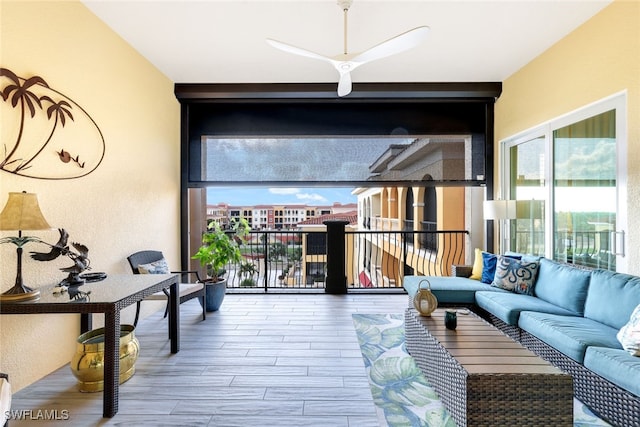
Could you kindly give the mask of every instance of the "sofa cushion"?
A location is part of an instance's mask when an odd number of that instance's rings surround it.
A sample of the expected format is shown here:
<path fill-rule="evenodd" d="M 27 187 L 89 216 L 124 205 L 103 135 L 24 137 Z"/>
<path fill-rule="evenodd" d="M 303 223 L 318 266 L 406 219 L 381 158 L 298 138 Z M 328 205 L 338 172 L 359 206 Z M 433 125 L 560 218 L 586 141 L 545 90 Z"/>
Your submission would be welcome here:
<path fill-rule="evenodd" d="M 511 258 L 507 256 L 499 256 L 494 279 L 490 285 L 503 289 L 526 295 L 532 295 L 539 264 L 535 262 L 526 263 L 518 259 Z"/>
<path fill-rule="evenodd" d="M 623 349 L 616 338 L 617 330 L 599 322 L 579 316 L 565 316 L 561 315 L 528 311 L 522 311 L 517 325 L 525 331 L 530 333 L 538 338 L 579 363 L 583 363 L 584 357 L 587 347 L 592 346 L 608 347 L 616 349 Z"/>
<path fill-rule="evenodd" d="M 623 350 L 595 346 L 587 348 L 584 360 L 584 364 L 586 368 L 624 389 L 640 397 L 640 358 L 632 356 Z"/>
<path fill-rule="evenodd" d="M 412 298 L 416 294 L 420 281 L 424 279 L 428 279 L 430 283 L 432 292 L 436 297 L 439 304 L 474 304 L 476 291 L 507 292 L 476 280 L 460 277 L 454 277 L 448 276 L 444 277 L 436 276 L 405 276 L 403 282 L 403 287 Z"/>
<path fill-rule="evenodd" d="M 544 258 L 541 259 L 537 278 L 534 289 L 534 295 L 546 301 L 571 311 L 578 315 L 583 315 L 591 275 L 591 271 L 579 269 L 566 264 L 561 264 Z"/>
<path fill-rule="evenodd" d="M 635 307 L 640 304 L 640 277 L 604 270 L 594 270 L 592 274 L 585 306 L 584 316 L 603 323 L 619 330 L 624 325 L 627 323 Z"/>
<path fill-rule="evenodd" d="M 532 296 L 526 295 L 516 294 L 509 292 L 504 293 L 480 291 L 476 293 L 476 304 L 481 308 L 494 315 L 509 325 L 518 325 L 519 316 L 522 311 L 532 311 L 571 316 L 572 312 Z"/>
<path fill-rule="evenodd" d="M 543 257 L 544 256 L 526 254 L 512 251 L 505 251 L 503 255 L 508 256 L 513 258 L 520 259 L 525 262 L 539 262 Z"/>
<path fill-rule="evenodd" d="M 640 356 L 640 305 L 638 305 L 633 312 L 628 323 L 623 326 L 617 334 L 617 338 L 623 348 L 633 356 Z"/>

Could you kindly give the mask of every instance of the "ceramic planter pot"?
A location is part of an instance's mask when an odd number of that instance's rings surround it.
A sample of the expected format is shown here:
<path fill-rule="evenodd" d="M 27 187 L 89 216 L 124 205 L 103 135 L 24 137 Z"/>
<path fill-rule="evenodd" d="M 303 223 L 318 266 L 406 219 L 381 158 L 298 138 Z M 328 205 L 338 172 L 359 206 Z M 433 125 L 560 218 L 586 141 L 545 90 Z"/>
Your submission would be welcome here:
<path fill-rule="evenodd" d="M 206 311 L 211 312 L 219 310 L 219 309 L 222 304 L 226 292 L 226 288 L 227 280 L 216 282 L 206 282 L 207 289 L 206 290 L 206 301 L 204 301 Z M 203 304 L 202 298 L 199 298 L 200 303 Z"/>

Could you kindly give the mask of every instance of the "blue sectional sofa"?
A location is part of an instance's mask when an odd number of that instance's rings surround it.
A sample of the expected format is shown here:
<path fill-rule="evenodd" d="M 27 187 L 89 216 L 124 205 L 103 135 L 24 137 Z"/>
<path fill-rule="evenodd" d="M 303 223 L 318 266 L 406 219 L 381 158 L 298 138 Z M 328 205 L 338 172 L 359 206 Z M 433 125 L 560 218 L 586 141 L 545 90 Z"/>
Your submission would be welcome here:
<path fill-rule="evenodd" d="M 605 420 L 617 426 L 640 426 L 640 358 L 625 350 L 617 337 L 618 332 L 628 322 L 634 309 L 640 305 L 640 277 L 603 270 L 589 270 L 540 258 L 532 292 L 528 295 L 507 290 L 470 278 L 471 268 L 457 266 L 452 277 L 405 276 L 403 283 L 411 305 L 421 281 L 427 278 L 440 306 L 465 306 L 484 317 L 502 331 L 543 358 L 572 375 L 574 382 L 574 395 Z"/>

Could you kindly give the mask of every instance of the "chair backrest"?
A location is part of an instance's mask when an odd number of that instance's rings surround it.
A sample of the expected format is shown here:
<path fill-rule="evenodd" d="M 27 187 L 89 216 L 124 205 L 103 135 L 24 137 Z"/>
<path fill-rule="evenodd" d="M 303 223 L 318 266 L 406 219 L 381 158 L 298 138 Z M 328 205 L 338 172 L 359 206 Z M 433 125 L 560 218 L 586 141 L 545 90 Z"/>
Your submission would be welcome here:
<path fill-rule="evenodd" d="M 138 266 L 142 264 L 147 264 L 158 261 L 164 258 L 162 251 L 148 250 L 143 250 L 130 255 L 127 259 L 131 267 L 134 274 L 139 274 Z"/>

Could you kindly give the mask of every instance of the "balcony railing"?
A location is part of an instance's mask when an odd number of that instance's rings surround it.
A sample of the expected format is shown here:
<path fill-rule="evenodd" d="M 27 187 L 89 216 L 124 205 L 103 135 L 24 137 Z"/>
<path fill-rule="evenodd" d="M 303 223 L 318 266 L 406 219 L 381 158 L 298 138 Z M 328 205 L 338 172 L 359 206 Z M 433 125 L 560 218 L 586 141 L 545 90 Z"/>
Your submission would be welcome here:
<path fill-rule="evenodd" d="M 464 263 L 468 231 L 345 231 L 345 273 L 347 288 L 352 289 L 401 289 L 403 276 L 410 274 L 450 276 L 451 265 Z M 324 289 L 326 284 L 327 260 L 327 234 L 323 231 L 292 231 L 275 230 L 271 231 L 251 231 L 247 244 L 242 245 L 243 263 L 227 266 L 228 288 L 235 290 L 258 291 L 281 290 Z"/>
<path fill-rule="evenodd" d="M 554 237 L 554 259 L 558 261 L 595 268 L 600 268 L 615 271 L 616 266 L 615 245 L 615 233 L 611 231 L 573 230 L 575 231 L 557 231 Z M 516 231 L 512 246 L 518 252 L 541 255 L 545 254 L 545 231 Z"/>

